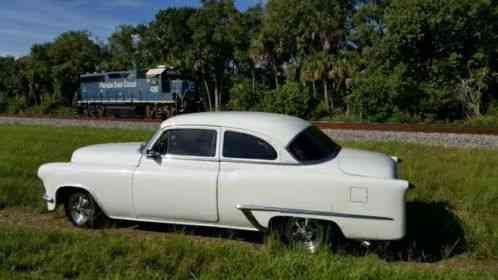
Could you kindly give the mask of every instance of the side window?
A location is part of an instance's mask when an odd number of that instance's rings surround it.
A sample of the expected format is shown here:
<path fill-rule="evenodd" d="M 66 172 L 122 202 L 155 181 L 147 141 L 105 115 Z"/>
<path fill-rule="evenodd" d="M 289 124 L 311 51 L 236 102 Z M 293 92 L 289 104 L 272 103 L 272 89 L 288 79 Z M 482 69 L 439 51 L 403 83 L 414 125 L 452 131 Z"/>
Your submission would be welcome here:
<path fill-rule="evenodd" d="M 165 131 L 159 138 L 154 145 L 152 149 L 153 150 L 156 152 L 161 153 L 159 154 L 164 155 L 167 153 L 168 147 L 168 139 L 169 131 Z"/>
<path fill-rule="evenodd" d="M 172 129 L 164 132 L 156 142 L 153 148 L 156 151 L 164 155 L 166 154 L 177 155 L 191 156 L 210 157 L 214 157 L 216 152 L 216 139 L 217 133 L 215 130 L 199 129 Z"/>
<path fill-rule="evenodd" d="M 224 135 L 223 153 L 223 157 L 231 158 L 250 159 L 275 160 L 277 157 L 277 153 L 273 147 L 265 141 L 257 137 L 247 134 L 229 131 L 226 131 Z"/>

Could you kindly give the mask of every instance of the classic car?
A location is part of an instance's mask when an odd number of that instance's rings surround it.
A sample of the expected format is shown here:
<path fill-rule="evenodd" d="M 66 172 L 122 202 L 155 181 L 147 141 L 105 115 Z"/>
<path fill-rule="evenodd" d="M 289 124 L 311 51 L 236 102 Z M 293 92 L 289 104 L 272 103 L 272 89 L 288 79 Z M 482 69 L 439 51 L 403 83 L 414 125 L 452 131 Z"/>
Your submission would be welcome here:
<path fill-rule="evenodd" d="M 288 242 L 314 251 L 337 236 L 363 241 L 401 239 L 405 234 L 405 195 L 409 187 L 409 182 L 398 178 L 396 157 L 374 152 L 343 148 L 309 122 L 295 117 L 277 114 L 249 112 L 188 113 L 163 121 L 155 134 L 145 143 L 100 144 L 81 148 L 73 153 L 69 163 L 47 163 L 39 168 L 38 175 L 46 190 L 44 198 L 50 211 L 63 204 L 69 220 L 77 227 L 92 227 L 100 217 L 125 220 L 193 225 L 266 232 L 274 230 Z"/>

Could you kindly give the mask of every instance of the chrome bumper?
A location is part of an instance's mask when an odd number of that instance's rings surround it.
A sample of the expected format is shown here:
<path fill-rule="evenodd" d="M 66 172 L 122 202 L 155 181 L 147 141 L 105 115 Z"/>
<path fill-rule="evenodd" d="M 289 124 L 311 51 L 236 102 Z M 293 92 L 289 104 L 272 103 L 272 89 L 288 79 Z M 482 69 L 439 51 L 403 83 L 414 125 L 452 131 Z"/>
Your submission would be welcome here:
<path fill-rule="evenodd" d="M 54 203 L 55 201 L 53 198 L 46 194 L 43 195 L 43 200 L 48 203 Z"/>

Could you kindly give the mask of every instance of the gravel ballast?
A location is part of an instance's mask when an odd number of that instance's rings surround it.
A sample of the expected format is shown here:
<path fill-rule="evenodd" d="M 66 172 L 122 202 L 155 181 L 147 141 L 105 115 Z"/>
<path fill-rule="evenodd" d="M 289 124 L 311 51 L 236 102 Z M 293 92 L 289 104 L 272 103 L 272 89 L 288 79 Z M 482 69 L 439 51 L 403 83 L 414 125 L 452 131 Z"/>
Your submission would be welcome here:
<path fill-rule="evenodd" d="M 325 133 L 335 140 L 358 141 L 366 141 L 395 142 L 452 147 L 490 149 L 498 150 L 498 136 L 490 135 L 463 134 L 443 133 L 406 132 L 388 131 L 362 130 L 336 129 L 324 129 Z M 107 128 L 137 129 L 154 130 L 158 128 L 160 122 L 135 122 L 114 120 L 110 121 L 102 120 L 55 119 L 45 118 L 4 117 L 0 117 L 0 124 L 52 125 L 53 126 L 75 126 L 84 127 Z"/>
<path fill-rule="evenodd" d="M 426 145 L 430 145 L 450 147 L 468 148 L 491 149 L 498 150 L 498 136 L 490 135 L 463 134 L 443 133 L 406 132 L 384 131 L 362 130 L 325 129 L 324 129 L 325 133 L 333 139 L 339 140 L 358 141 L 368 141 L 391 142 L 409 143 Z"/>

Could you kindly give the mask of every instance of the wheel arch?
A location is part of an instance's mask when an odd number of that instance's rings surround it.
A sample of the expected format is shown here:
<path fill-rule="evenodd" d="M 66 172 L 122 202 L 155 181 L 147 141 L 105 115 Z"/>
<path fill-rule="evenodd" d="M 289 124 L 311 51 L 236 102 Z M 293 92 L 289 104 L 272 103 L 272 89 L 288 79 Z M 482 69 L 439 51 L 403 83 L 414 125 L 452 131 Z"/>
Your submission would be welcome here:
<path fill-rule="evenodd" d="M 331 230 L 339 234 L 341 238 L 344 238 L 344 234 L 341 228 L 337 222 L 329 218 L 312 217 L 307 215 L 275 215 L 269 219 L 267 225 L 267 229 L 271 230 L 279 226 L 280 226 L 288 220 L 292 218 L 295 218 L 310 219 L 326 223 L 331 227 Z"/>
<path fill-rule="evenodd" d="M 235 207 L 242 212 L 245 217 L 251 224 L 257 230 L 265 232 L 270 231 L 275 224 L 280 221 L 292 218 L 298 218 L 318 220 L 329 224 L 343 237 L 345 236 L 344 231 L 341 226 L 340 220 L 334 217 L 325 215 L 325 212 L 301 210 L 302 209 L 293 209 L 270 207 L 251 205 L 243 205 L 239 204 Z"/>
<path fill-rule="evenodd" d="M 55 192 L 55 201 L 56 207 L 57 207 L 64 203 L 67 198 L 70 194 L 75 192 L 78 191 L 82 191 L 86 192 L 91 195 L 91 196 L 97 205 L 103 213 L 107 216 L 107 213 L 101 202 L 99 200 L 95 193 L 89 188 L 83 185 L 77 184 L 64 184 L 59 186 L 58 186 Z"/>

